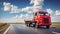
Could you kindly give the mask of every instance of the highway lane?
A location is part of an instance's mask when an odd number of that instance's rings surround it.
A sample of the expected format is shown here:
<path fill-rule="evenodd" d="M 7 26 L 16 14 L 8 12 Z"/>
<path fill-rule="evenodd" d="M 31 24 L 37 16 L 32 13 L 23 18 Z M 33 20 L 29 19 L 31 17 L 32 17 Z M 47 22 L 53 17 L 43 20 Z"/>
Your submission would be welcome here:
<path fill-rule="evenodd" d="M 10 28 L 7 33 L 8 34 L 60 34 L 60 27 L 50 27 L 50 29 L 47 29 L 43 27 L 38 28 L 28 27 L 26 25 L 22 24 L 11 24 Z"/>

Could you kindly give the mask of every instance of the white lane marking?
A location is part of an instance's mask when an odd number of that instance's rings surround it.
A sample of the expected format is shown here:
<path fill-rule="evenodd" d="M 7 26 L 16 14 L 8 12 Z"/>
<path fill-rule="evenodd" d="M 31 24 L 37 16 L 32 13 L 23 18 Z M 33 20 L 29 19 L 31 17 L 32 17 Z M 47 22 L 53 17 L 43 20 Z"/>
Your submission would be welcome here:
<path fill-rule="evenodd" d="M 8 31 L 10 27 L 11 26 L 9 26 L 3 34 L 6 34 Z"/>
<path fill-rule="evenodd" d="M 52 33 L 56 34 L 60 34 L 60 33 L 56 32 L 53 31 Z"/>

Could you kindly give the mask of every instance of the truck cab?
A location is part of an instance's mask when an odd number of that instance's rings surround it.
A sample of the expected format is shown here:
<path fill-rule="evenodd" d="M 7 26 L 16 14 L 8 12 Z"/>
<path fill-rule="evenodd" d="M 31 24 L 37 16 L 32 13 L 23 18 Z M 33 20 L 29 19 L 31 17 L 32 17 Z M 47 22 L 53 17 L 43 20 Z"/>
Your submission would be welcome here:
<path fill-rule="evenodd" d="M 37 24 L 39 26 L 46 26 L 48 29 L 51 24 L 51 18 L 49 13 L 48 15 L 48 12 L 40 10 L 38 12 L 37 10 L 34 14 L 34 20 Z"/>

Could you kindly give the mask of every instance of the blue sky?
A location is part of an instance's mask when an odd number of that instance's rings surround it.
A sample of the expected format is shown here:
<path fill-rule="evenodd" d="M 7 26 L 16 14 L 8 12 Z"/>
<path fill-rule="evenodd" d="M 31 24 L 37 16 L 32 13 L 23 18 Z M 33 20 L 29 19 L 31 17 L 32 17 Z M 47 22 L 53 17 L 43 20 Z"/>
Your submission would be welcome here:
<path fill-rule="evenodd" d="M 35 5 L 34 4 L 30 4 L 31 0 L 0 0 L 0 19 L 7 18 L 11 18 L 17 15 L 19 16 L 21 14 L 26 14 L 26 12 L 13 13 L 10 13 L 10 11 L 4 11 L 4 7 L 3 3 L 6 2 L 6 3 L 10 3 L 10 4 L 18 7 L 18 9 L 21 9 L 31 6 Z M 40 10 L 44 10 L 51 9 L 54 13 L 56 10 L 60 10 L 60 0 L 44 0 L 43 2 L 42 9 Z M 30 14 L 30 16 L 31 16 L 31 15 Z"/>
<path fill-rule="evenodd" d="M 48 8 L 51 8 L 53 10 L 60 10 L 60 0 L 44 0 L 43 10 L 44 8 L 44 10 Z"/>

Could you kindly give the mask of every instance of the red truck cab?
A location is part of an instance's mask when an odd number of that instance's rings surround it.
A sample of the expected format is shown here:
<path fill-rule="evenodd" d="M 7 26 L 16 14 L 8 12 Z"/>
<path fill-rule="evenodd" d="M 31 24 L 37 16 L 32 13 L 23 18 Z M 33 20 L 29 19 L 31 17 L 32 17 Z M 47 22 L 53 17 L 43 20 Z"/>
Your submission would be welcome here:
<path fill-rule="evenodd" d="M 24 22 L 26 23 L 26 24 L 30 26 L 31 25 L 35 26 L 33 27 L 45 26 L 47 27 L 45 28 L 49 28 L 51 24 L 51 18 L 49 13 L 45 11 L 41 10 L 37 10 L 39 11 L 36 11 L 32 14 L 35 14 L 33 16 L 33 20 L 29 21 L 28 20 Z"/>
<path fill-rule="evenodd" d="M 49 13 L 48 15 L 48 12 L 40 10 L 38 12 L 37 10 L 34 14 L 34 20 L 37 24 L 39 26 L 46 26 L 48 29 L 51 24 L 51 18 Z"/>

